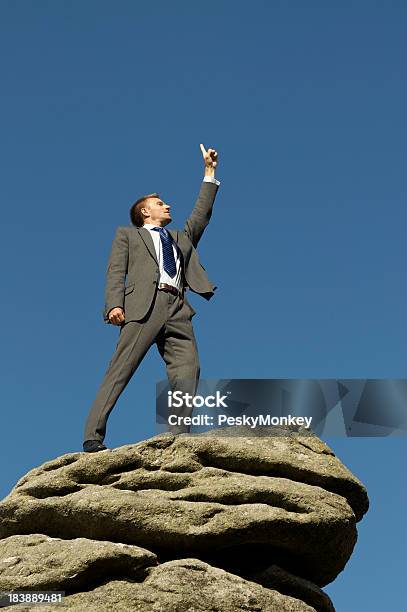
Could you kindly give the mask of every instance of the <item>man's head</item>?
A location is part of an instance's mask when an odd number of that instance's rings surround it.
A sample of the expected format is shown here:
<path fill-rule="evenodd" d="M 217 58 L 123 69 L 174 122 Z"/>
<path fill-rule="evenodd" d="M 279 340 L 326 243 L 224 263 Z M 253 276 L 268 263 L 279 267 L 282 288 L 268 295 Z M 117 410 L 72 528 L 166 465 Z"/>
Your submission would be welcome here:
<path fill-rule="evenodd" d="M 170 206 L 163 201 L 157 193 L 153 193 L 141 197 L 133 204 L 130 210 L 130 219 L 134 226 L 141 227 L 146 223 L 150 223 L 162 227 L 171 222 Z"/>

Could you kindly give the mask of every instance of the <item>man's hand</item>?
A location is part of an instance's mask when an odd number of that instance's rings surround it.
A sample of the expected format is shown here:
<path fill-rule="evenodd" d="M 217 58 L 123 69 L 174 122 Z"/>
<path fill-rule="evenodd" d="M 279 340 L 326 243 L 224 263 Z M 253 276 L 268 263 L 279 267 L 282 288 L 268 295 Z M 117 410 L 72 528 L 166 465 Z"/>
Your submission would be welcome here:
<path fill-rule="evenodd" d="M 122 308 L 118 307 L 114 307 L 109 313 L 108 316 L 110 323 L 111 323 L 115 325 L 121 325 L 125 320 L 124 312 Z"/>
<path fill-rule="evenodd" d="M 209 176 L 214 177 L 215 175 L 215 169 L 217 165 L 218 161 L 218 155 L 215 149 L 209 148 L 207 151 L 202 143 L 200 146 L 201 150 L 205 164 L 205 176 Z"/>

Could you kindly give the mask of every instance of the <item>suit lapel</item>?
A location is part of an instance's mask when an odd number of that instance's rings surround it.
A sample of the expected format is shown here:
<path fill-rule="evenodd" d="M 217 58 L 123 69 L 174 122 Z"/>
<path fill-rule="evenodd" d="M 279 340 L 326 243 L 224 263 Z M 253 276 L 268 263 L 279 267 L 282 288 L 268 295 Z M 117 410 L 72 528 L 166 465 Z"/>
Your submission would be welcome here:
<path fill-rule="evenodd" d="M 153 240 L 148 230 L 142 227 L 138 228 L 137 229 L 139 234 L 149 252 L 157 264 L 158 264 L 155 251 Z"/>
<path fill-rule="evenodd" d="M 173 239 L 177 244 L 179 247 L 178 242 L 178 232 L 177 230 L 167 229 L 168 233 L 172 236 Z"/>
<path fill-rule="evenodd" d="M 184 252 L 182 246 L 179 242 L 179 231 L 177 230 L 168 229 L 167 231 L 169 232 L 173 239 L 176 244 L 181 251 L 184 256 Z"/>

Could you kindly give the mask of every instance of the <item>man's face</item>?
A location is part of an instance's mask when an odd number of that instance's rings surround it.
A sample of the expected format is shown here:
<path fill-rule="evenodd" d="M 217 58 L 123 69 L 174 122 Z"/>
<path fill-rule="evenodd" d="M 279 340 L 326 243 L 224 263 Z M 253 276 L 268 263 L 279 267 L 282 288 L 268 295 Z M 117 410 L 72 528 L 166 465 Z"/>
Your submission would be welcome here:
<path fill-rule="evenodd" d="M 149 223 L 154 224 L 161 226 L 167 225 L 171 220 L 170 210 L 170 206 L 164 202 L 159 198 L 155 197 L 151 197 L 146 200 L 143 208 L 145 213 L 149 214 L 149 218 L 145 218 L 145 223 Z"/>

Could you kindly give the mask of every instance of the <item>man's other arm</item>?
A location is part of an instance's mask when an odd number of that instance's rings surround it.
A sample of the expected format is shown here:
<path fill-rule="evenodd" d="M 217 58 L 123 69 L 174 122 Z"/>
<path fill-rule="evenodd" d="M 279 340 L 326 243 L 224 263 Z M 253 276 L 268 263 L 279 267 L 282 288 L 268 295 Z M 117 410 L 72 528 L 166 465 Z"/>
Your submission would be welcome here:
<path fill-rule="evenodd" d="M 112 244 L 111 251 L 108 263 L 106 275 L 105 302 L 105 308 L 103 312 L 103 317 L 106 323 L 110 323 L 108 316 L 110 311 L 114 308 L 119 308 L 124 309 L 124 297 L 125 277 L 127 273 L 129 252 L 128 235 L 125 227 L 118 227 Z"/>

